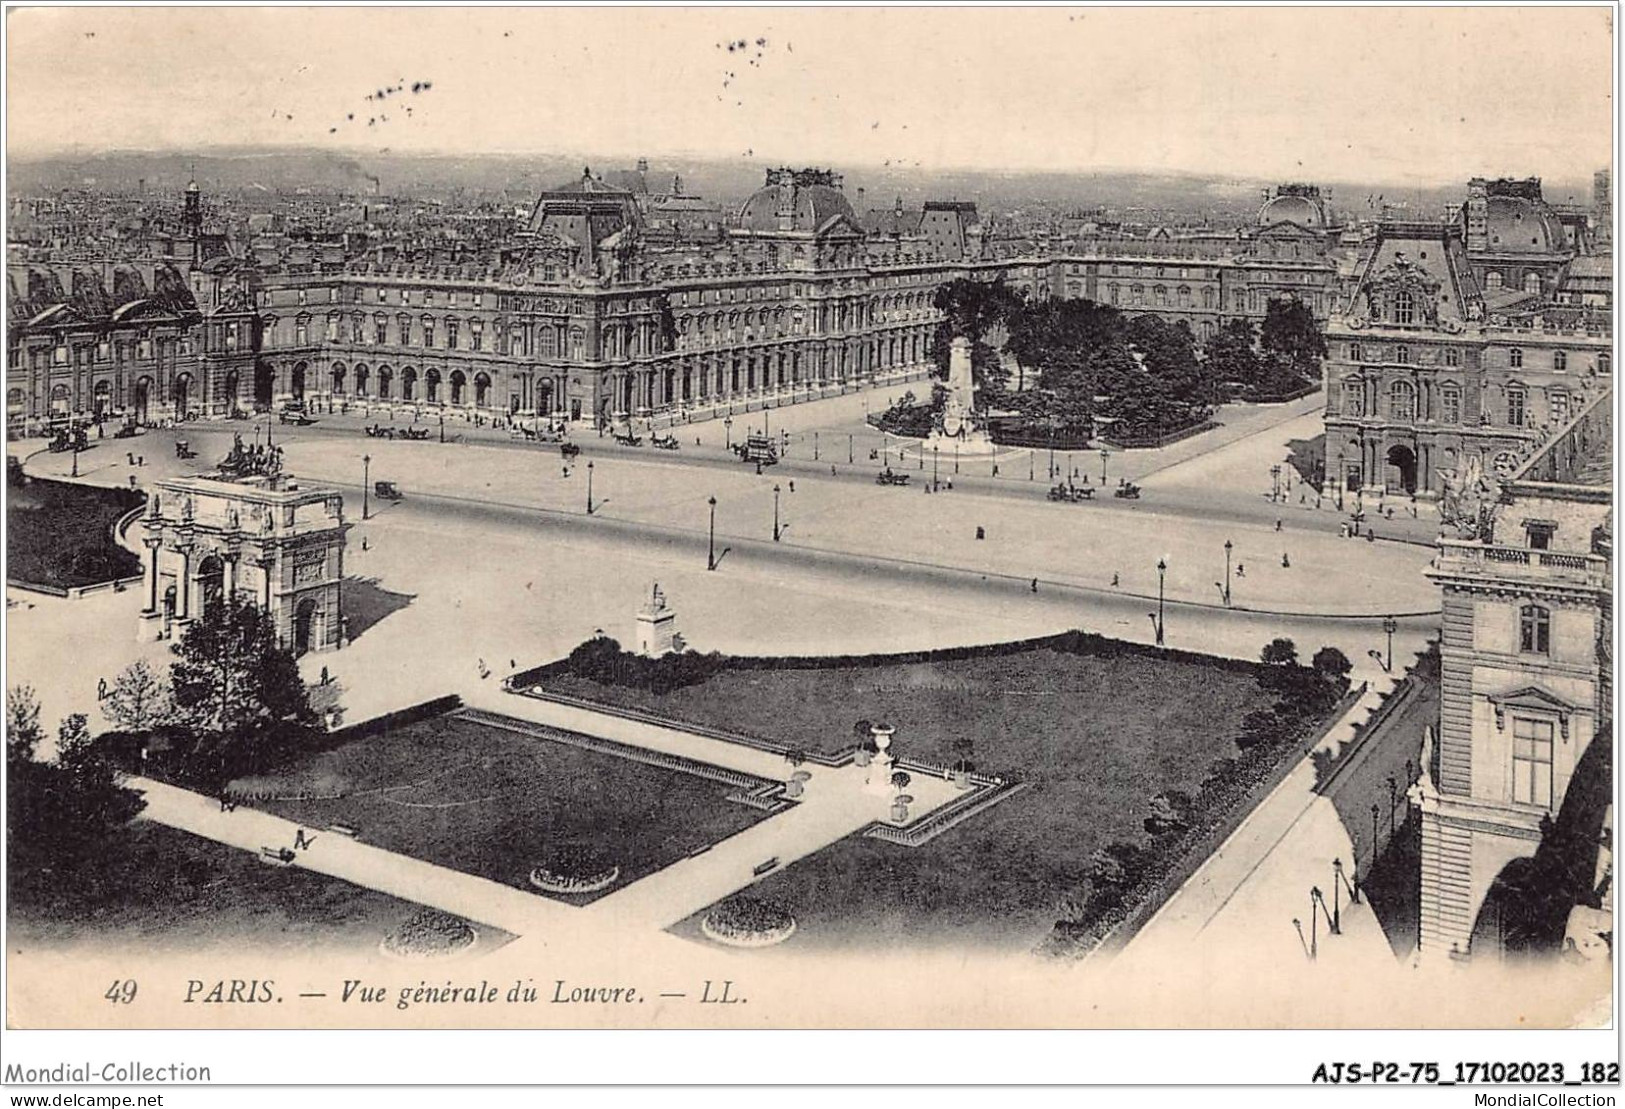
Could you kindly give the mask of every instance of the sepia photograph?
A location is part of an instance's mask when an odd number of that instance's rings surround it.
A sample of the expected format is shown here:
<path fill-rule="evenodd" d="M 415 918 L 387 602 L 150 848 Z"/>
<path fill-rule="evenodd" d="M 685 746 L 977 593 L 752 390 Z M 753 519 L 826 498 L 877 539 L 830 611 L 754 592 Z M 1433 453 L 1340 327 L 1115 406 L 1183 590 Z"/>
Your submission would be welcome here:
<path fill-rule="evenodd" d="M 1616 5 L 1450 7 L 11 7 L 6 10 L 5 1017 L 9 1032 L 377 1030 L 397 1036 L 365 1081 L 418 1081 L 432 1063 L 397 1034 L 426 1030 L 1074 1030 L 1390 1032 L 1359 1055 L 1260 1038 L 1214 1062 L 1079 1060 L 1076 1081 L 1614 1085 L 1619 1081 L 1614 1005 L 1613 265 Z M 109 1048 L 10 1052 L 6 1086 L 220 1083 L 201 1053 L 125 1061 Z M 1406 1030 L 1591 1034 L 1473 1056 Z M 230 1081 L 327 1081 L 325 1076 L 264 1055 Z M 941 1060 L 887 1081 L 963 1081 L 987 1062 Z M 556 1061 L 574 1082 L 630 1080 L 624 1062 Z M 886 1069 L 884 1046 L 856 1047 L 851 1075 Z M 783 1082 L 847 1081 L 842 1072 L 784 1067 Z"/>

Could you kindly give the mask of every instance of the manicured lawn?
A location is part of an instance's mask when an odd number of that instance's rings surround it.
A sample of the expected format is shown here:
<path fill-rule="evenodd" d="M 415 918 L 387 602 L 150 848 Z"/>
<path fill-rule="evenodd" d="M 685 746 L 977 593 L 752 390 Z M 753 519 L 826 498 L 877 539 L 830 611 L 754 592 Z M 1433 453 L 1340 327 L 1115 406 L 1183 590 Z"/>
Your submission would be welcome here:
<path fill-rule="evenodd" d="M 1252 668 L 1189 656 L 1158 657 L 1138 652 L 1079 654 L 1043 647 L 987 657 L 868 666 L 729 670 L 663 696 L 550 674 L 540 681 L 548 688 L 831 752 L 850 744 L 855 720 L 884 720 L 897 728 L 892 750 L 941 764 L 958 758 L 956 739 L 970 737 L 979 770 L 1028 780 L 1030 787 L 917 849 L 859 837 L 843 841 L 763 882 L 751 892 L 783 901 L 798 918 L 799 931 L 786 947 L 812 949 L 858 942 L 870 945 L 984 944 L 1025 951 L 1045 938 L 1058 918 L 1062 899 L 1081 888 L 1091 854 L 1114 840 L 1142 841 L 1150 797 L 1169 788 L 1195 795 L 1215 758 L 1235 756 L 1240 721 L 1248 712 L 1269 708 L 1277 697 L 1259 687 Z"/>
<path fill-rule="evenodd" d="M 269 866 L 251 854 L 138 818 L 111 849 L 51 892 L 11 889 L 9 941 L 13 951 L 85 946 L 193 953 L 228 949 L 250 953 L 340 952 L 372 955 L 385 935 L 421 910 L 419 906 L 308 870 Z M 481 927 L 481 949 L 489 950 L 511 938 L 497 930 Z"/>
<path fill-rule="evenodd" d="M 311 756 L 285 773 L 244 785 L 251 792 L 345 794 L 337 799 L 254 801 L 255 806 L 319 829 L 337 823 L 358 829 L 364 842 L 533 892 L 529 872 L 565 845 L 580 845 L 621 872 L 609 890 L 559 900 L 586 902 L 746 828 L 762 816 L 759 811 L 725 801 L 729 789 L 722 784 L 445 715 Z"/>
<path fill-rule="evenodd" d="M 62 589 L 140 575 L 142 560 L 114 542 L 111 528 L 120 516 L 143 503 L 144 495 L 130 490 L 112 489 L 30 478 L 25 485 L 9 487 L 6 511 L 8 578 Z"/>

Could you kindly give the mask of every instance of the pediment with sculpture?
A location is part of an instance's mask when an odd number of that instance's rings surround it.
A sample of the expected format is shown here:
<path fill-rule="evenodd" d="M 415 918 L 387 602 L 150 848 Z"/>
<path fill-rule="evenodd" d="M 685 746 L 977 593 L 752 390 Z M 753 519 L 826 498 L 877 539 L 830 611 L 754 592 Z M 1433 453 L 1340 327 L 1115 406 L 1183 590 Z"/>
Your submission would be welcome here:
<path fill-rule="evenodd" d="M 1439 326 L 1438 301 L 1443 282 L 1424 267 L 1409 259 L 1404 252 L 1396 252 L 1391 262 L 1366 278 L 1360 289 L 1366 320 L 1372 322 Z"/>

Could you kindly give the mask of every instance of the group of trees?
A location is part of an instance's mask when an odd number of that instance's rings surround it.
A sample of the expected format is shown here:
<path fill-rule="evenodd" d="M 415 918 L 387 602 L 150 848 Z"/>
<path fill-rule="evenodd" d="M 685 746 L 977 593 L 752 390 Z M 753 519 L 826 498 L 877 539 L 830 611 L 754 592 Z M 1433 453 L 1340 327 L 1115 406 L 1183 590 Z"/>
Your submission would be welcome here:
<path fill-rule="evenodd" d="M 92 738 L 85 715 L 75 714 L 60 723 L 54 758 L 40 758 L 43 735 L 36 698 L 26 686 L 9 690 L 7 708 L 7 773 L 8 863 L 16 880 L 25 883 L 66 879 L 142 808 L 142 800 L 120 782 L 120 769 L 162 774 L 213 793 L 237 776 L 262 772 L 308 748 L 320 732 L 293 655 L 279 644 L 271 620 L 256 604 L 213 601 L 172 647 L 175 657 L 166 676 L 141 659 L 124 670 L 106 691 L 101 706 L 113 729 Z"/>
<path fill-rule="evenodd" d="M 1210 413 L 1215 391 L 1208 370 L 1198 358 L 1193 335 L 1185 322 L 1172 323 L 1154 314 L 1125 315 L 1114 307 L 1085 300 L 1062 300 L 1026 305 L 1011 319 L 1009 350 L 1037 374 L 1033 386 L 1015 399 L 1014 407 L 1037 427 L 1084 429 L 1096 421 L 1109 422 L 1115 434 L 1131 438 L 1160 435 L 1199 423 Z"/>
<path fill-rule="evenodd" d="M 945 314 L 932 346 L 939 379 L 947 376 L 951 337 L 962 334 L 971 340 L 972 368 L 982 409 L 1018 412 L 1031 430 L 1088 435 L 1097 421 L 1110 423 L 1116 436 L 1128 439 L 1152 438 L 1199 424 L 1209 415 L 1224 383 L 1240 383 L 1248 396 L 1272 397 L 1286 395 L 1317 379 L 1327 346 L 1309 307 L 1293 299 L 1271 300 L 1261 329 L 1246 320 L 1230 320 L 1200 351 L 1188 323 L 1149 313 L 1126 314 L 1113 306 L 1080 299 L 1032 302 L 1003 283 L 959 278 L 938 288 L 934 302 Z M 1004 347 L 1034 376 L 1014 384 L 989 336 L 1004 333 Z M 929 408 L 933 418 L 942 408 L 942 390 L 937 388 Z"/>
<path fill-rule="evenodd" d="M 1261 329 L 1256 330 L 1250 320 L 1230 320 L 1206 343 L 1205 355 L 1215 381 L 1241 384 L 1246 395 L 1269 397 L 1286 395 L 1318 379 L 1321 361 L 1327 352 L 1324 337 L 1307 306 L 1296 300 L 1271 300 Z"/>

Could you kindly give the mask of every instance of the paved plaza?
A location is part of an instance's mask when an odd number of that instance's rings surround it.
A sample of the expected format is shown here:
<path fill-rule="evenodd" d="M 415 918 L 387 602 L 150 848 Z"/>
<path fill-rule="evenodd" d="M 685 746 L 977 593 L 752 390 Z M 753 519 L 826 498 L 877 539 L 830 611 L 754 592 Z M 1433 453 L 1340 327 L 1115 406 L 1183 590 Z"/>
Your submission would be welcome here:
<path fill-rule="evenodd" d="M 384 614 L 355 629 L 345 649 L 301 660 L 307 681 L 328 674 L 351 723 L 454 692 L 474 707 L 675 753 L 769 778 L 787 777 L 785 761 L 759 751 L 592 714 L 566 720 L 560 707 L 500 692 L 505 674 L 559 657 L 599 630 L 630 643 L 633 613 L 655 580 L 672 600 L 689 647 L 749 655 L 869 654 L 999 642 L 1082 628 L 1137 642 L 1152 641 L 1159 557 L 1167 561 L 1163 611 L 1168 646 L 1249 659 L 1278 634 L 1293 637 L 1306 657 L 1324 643 L 1341 647 L 1361 677 L 1383 680 L 1381 616 L 1402 613 L 1393 653 L 1400 668 L 1436 628 L 1436 597 L 1421 574 L 1432 554 L 1422 543 L 1343 539 L 1335 507 L 1270 501 L 1268 469 L 1317 424 L 1314 406 L 1238 409 L 1236 424 L 1161 451 L 1108 456 L 1108 472 L 1143 480 L 1145 499 L 1066 505 L 1044 502 L 1039 480 L 960 474 L 952 492 L 922 493 L 917 459 L 911 487 L 877 487 L 878 459 L 845 460 L 844 433 L 858 438 L 866 397 L 854 395 L 768 413 L 791 431 L 790 459 L 760 475 L 722 448 L 738 429 L 712 421 L 680 430 L 702 440 L 671 454 L 612 448 L 590 435 L 567 475 L 557 447 L 527 444 L 486 428 L 458 428 L 464 442 L 365 439 L 355 417 L 332 417 L 309 429 L 272 428 L 293 475 L 342 489 L 353 528 L 345 556 L 352 598 L 369 591 Z M 753 881 L 753 867 L 771 857 L 783 867 L 885 817 L 889 798 L 858 788 L 853 768 L 815 768 L 802 802 L 695 857 L 679 861 L 581 910 L 333 837 L 300 864 L 525 936 L 571 937 L 587 913 L 640 932 L 659 932 Z M 1207 942 L 1215 930 L 1257 943 L 1254 921 L 1280 916 L 1275 900 L 1304 867 L 1343 848 L 1307 797 L 1314 773 L 1306 759 L 1124 952 L 1128 963 L 1164 946 Z M 66 600 L 12 592 L 11 680 L 37 686 L 47 720 L 95 705 L 95 684 L 140 655 L 162 666 L 168 645 L 135 642 L 139 590 Z M 207 469 L 249 425 L 204 424 L 99 446 L 79 457 L 81 479 L 122 485 Z M 262 814 L 206 812 L 212 804 L 159 786 L 149 796 L 148 816 L 250 851 L 293 833 Z M 407 499 L 360 509 L 364 453 L 367 479 L 395 481 Z M 952 797 L 948 783 L 916 782 L 916 818 Z M 66 475 L 71 457 L 34 453 L 30 473 Z M 1223 598 L 1225 540 L 1232 542 L 1231 604 Z M 199 458 L 176 460 L 174 439 L 187 438 Z M 797 457 L 817 430 L 821 460 Z M 1412 540 L 1436 526 L 1422 517 L 1408 524 Z M 838 441 L 840 460 L 825 465 L 826 437 Z M 593 513 L 587 514 L 587 461 L 592 461 Z M 123 448 L 132 445 L 147 464 L 131 468 Z M 772 539 L 775 484 L 782 538 Z M 711 496 L 717 500 L 714 542 L 708 529 Z"/>

